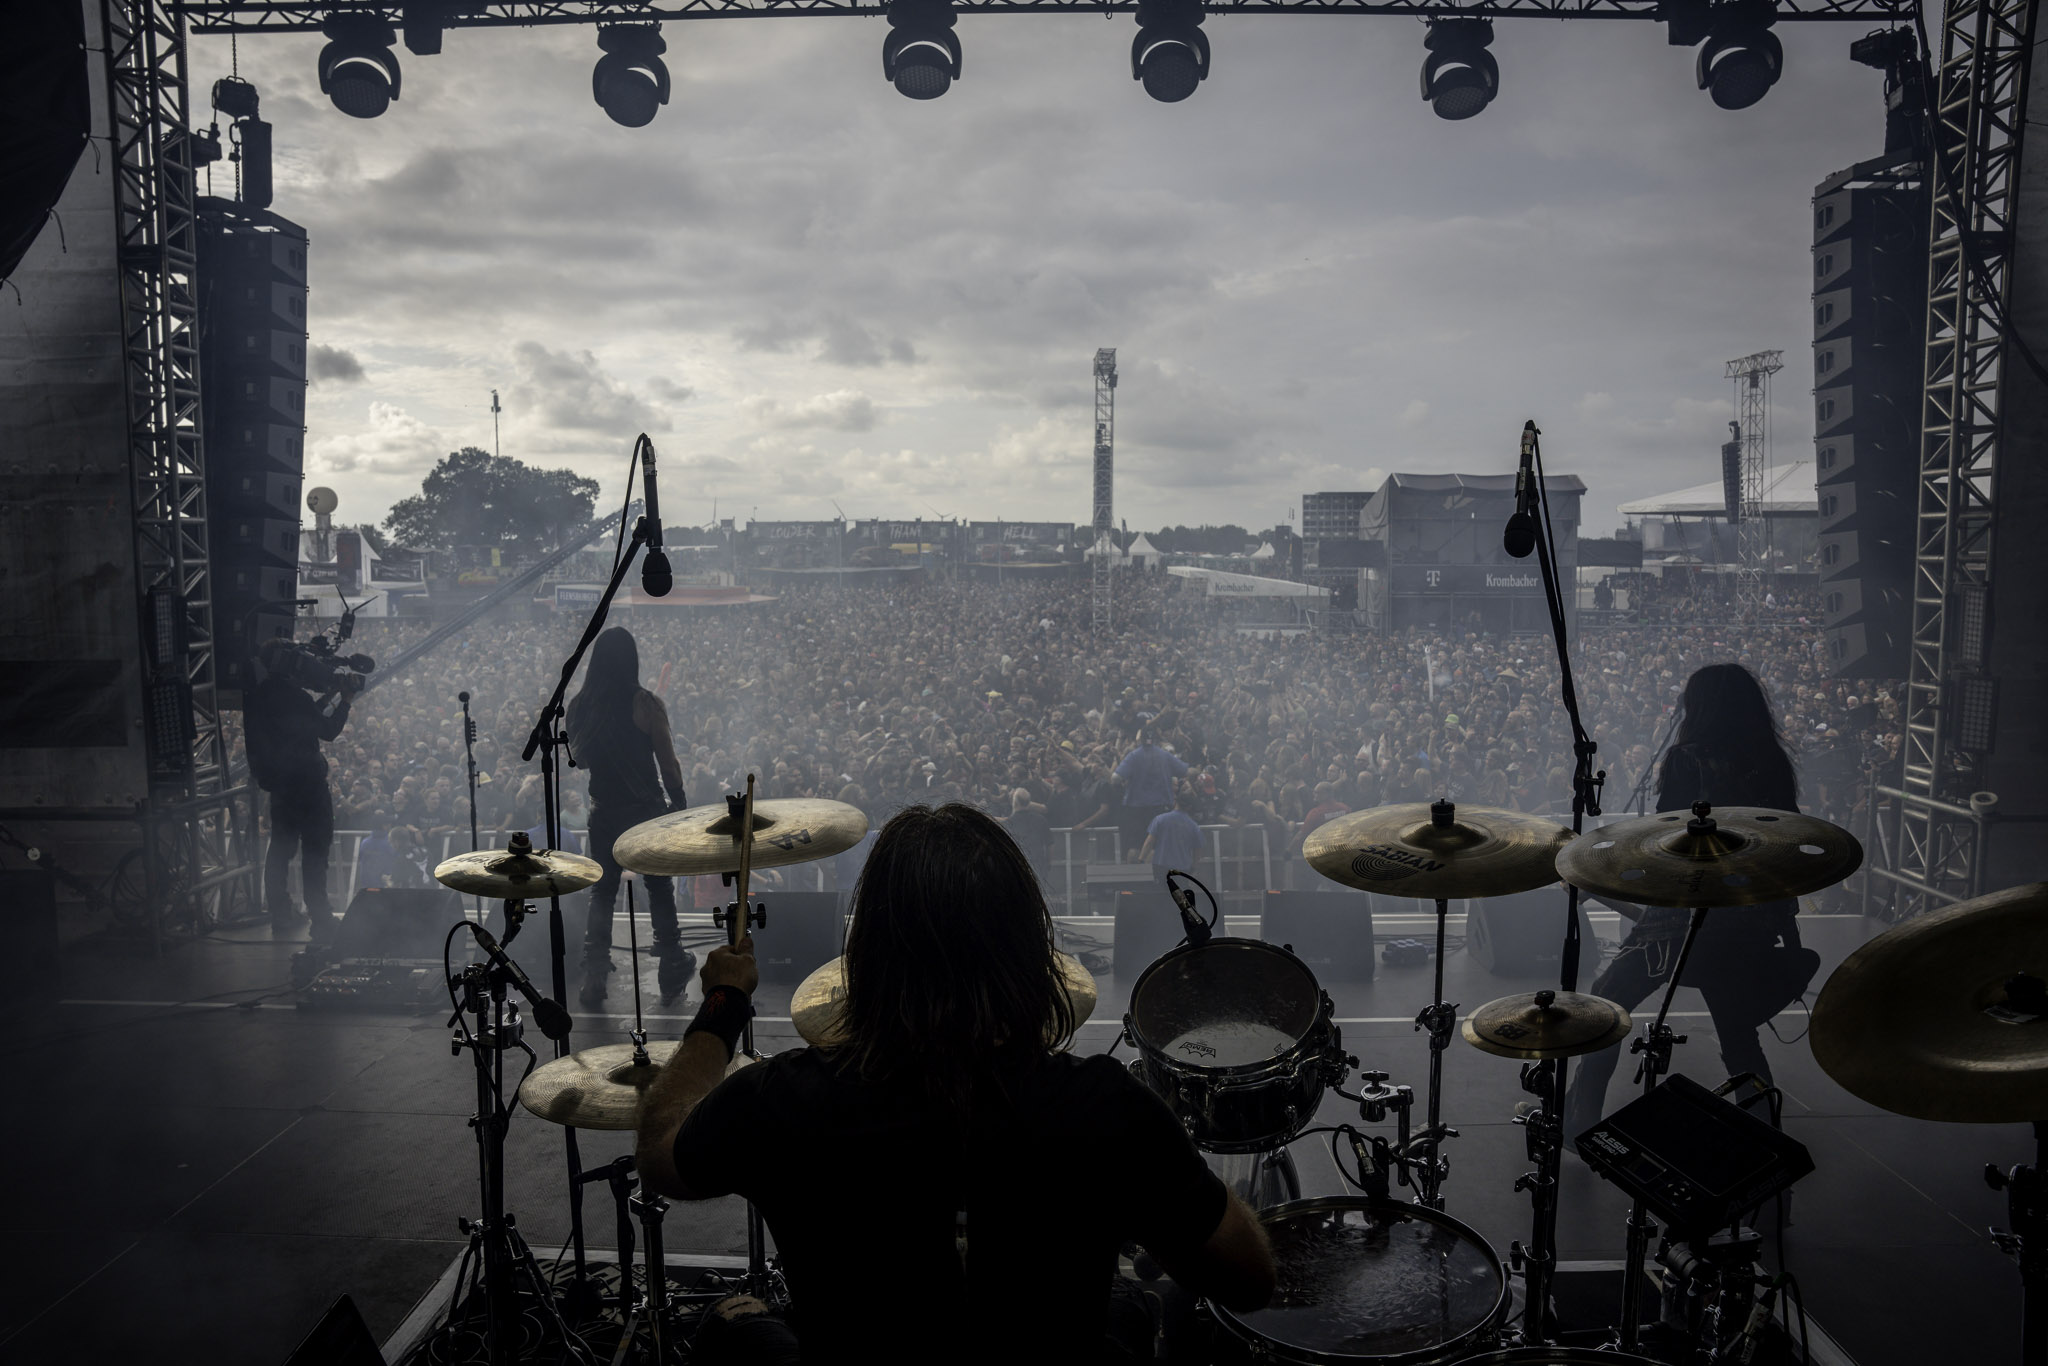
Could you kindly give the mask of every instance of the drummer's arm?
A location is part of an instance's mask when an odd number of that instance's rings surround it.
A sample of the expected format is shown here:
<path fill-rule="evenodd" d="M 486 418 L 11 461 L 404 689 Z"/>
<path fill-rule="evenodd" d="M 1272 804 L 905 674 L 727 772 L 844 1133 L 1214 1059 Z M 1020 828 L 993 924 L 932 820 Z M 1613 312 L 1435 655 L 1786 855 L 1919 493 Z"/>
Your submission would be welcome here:
<path fill-rule="evenodd" d="M 706 1199 L 686 1186 L 675 1165 L 674 1150 L 678 1133 L 691 1112 L 722 1080 L 734 1054 L 716 1032 L 706 1029 L 687 1033 L 642 1097 L 636 1124 L 635 1164 L 644 1184 L 660 1193 L 682 1199 Z M 707 995 L 714 987 L 730 986 L 750 995 L 759 980 L 749 935 L 736 947 L 721 947 L 709 954 L 700 975 Z"/>
<path fill-rule="evenodd" d="M 1262 1308 L 1270 1301 L 1276 1285 L 1276 1267 L 1265 1230 L 1248 1205 L 1233 1192 L 1215 1230 L 1201 1244 L 1184 1248 L 1150 1246 L 1147 1250 L 1178 1284 L 1238 1312 L 1248 1312 Z"/>

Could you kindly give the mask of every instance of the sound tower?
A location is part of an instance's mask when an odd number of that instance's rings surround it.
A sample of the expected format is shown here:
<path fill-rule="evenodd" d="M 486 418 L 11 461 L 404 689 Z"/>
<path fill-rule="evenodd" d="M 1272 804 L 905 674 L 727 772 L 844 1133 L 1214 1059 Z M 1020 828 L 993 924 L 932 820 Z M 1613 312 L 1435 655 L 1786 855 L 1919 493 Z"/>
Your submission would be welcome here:
<path fill-rule="evenodd" d="M 199 344 L 217 677 L 224 705 L 237 706 L 254 650 L 264 638 L 291 633 L 297 587 L 307 356 L 307 238 L 304 229 L 275 214 L 231 201 L 202 197 L 198 216 Z"/>
<path fill-rule="evenodd" d="M 1929 197 L 1919 181 L 1842 172 L 1817 186 L 1814 198 L 1814 282 L 1815 464 L 1823 622 L 1830 669 L 1840 676 L 1902 678 L 1907 670 L 1925 355 Z"/>

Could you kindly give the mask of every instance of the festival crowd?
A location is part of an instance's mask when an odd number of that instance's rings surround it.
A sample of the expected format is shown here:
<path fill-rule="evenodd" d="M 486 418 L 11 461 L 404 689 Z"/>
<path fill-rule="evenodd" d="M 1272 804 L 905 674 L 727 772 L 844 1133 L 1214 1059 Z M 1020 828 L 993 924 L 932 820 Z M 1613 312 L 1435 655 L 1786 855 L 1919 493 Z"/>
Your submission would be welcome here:
<path fill-rule="evenodd" d="M 1297 851 L 1306 829 L 1344 811 L 1438 797 L 1551 815 L 1570 811 L 1571 740 L 1549 638 L 1328 633 L 1263 636 L 1242 632 L 1189 582 L 1149 573 L 1119 583 L 1115 631 L 1095 634 L 1087 582 L 808 586 L 765 604 L 616 611 L 638 640 L 644 683 L 666 702 L 692 805 L 711 801 L 758 773 L 761 797 L 822 796 L 860 805 L 875 826 L 910 802 L 970 801 L 1005 819 L 1041 868 L 1051 829 L 1117 826 L 1127 790 L 1112 774 L 1143 730 L 1189 767 L 1175 791 L 1201 824 L 1264 824 L 1271 850 Z M 465 849 L 469 823 L 459 691 L 469 691 L 476 725 L 477 821 L 483 832 L 540 826 L 539 766 L 519 753 L 584 623 L 579 613 L 542 620 L 501 617 L 477 624 L 356 698 L 348 727 L 327 749 L 338 830 L 389 832 L 395 885 L 420 880 L 450 835 Z M 1738 626 L 1663 609 L 1656 621 L 1580 633 L 1573 657 L 1586 726 L 1598 744 L 1608 813 L 1630 812 L 1683 680 L 1699 665 L 1736 659 L 1765 682 L 1801 770 L 1801 805 L 1837 820 L 1849 818 L 1863 764 L 1896 747 L 1896 700 L 1826 674 L 1818 620 L 1793 602 Z M 422 621 L 361 619 L 350 647 L 387 661 L 428 632 Z M 566 827 L 579 828 L 587 804 L 577 769 L 564 779 Z M 1125 857 L 1139 849 L 1144 826 L 1122 832 Z"/>

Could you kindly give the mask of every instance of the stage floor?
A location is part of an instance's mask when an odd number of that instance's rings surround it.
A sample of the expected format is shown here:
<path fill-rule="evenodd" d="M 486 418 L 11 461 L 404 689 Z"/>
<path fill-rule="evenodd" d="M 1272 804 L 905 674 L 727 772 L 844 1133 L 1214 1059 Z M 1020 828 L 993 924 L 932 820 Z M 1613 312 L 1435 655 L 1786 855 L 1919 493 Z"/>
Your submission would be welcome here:
<path fill-rule="evenodd" d="M 445 1017 L 299 1011 L 287 987 L 292 943 L 261 926 L 179 944 L 161 958 L 91 938 L 67 945 L 60 981 L 6 1011 L 17 1048 L 10 1119 L 0 1137 L 12 1197 L 0 1206 L 0 1360 L 280 1364 L 338 1292 L 351 1293 L 380 1341 L 389 1338 L 462 1248 L 456 1220 L 477 1210 L 471 1064 L 450 1055 Z M 1810 1147 L 1818 1170 L 1797 1187 L 1784 1251 L 1814 1317 L 1860 1366 L 1916 1366 L 1931 1356 L 1982 1363 L 2017 1359 L 2020 1296 L 2016 1264 L 1996 1251 L 1985 1230 L 2005 1222 L 2004 1198 L 1983 1185 L 1981 1168 L 2031 1159 L 2026 1127 L 1937 1125 L 1895 1118 L 1849 1096 L 1818 1071 L 1804 1042 L 1767 1039 L 1792 1134 Z M 1448 1211 L 1505 1251 L 1529 1233 L 1529 1203 L 1512 1185 L 1528 1164 L 1511 1109 L 1519 1098 L 1518 1065 L 1454 1042 L 1447 1056 L 1445 1118 L 1463 1134 L 1449 1146 Z M 1422 1091 L 1427 1045 L 1410 1021 L 1429 996 L 1429 967 L 1382 968 L 1373 982 L 1327 981 L 1349 1052 Z M 563 1133 L 519 1110 L 508 1141 L 508 1204 L 536 1251 L 551 1253 L 568 1238 Z M 1561 1189 L 1560 1256 L 1573 1262 L 1620 1258 L 1626 1200 L 1572 1159 Z M 664 1236 L 671 1254 L 743 1254 L 741 1207 L 725 1200 L 672 1209 Z M 1680 992 L 1677 1069 L 1711 1085 L 1720 1079 L 1711 1025 L 1695 992 Z M 1546 982 L 1491 975 L 1458 950 L 1446 962 L 1448 997 L 1465 1008 Z M 1853 916 L 1802 916 L 1803 936 L 1831 968 L 1879 928 Z M 1101 1052 L 1116 1037 L 1130 982 L 1108 974 L 1079 1048 Z M 786 1017 L 790 988 L 766 986 L 757 999 L 761 1051 L 800 1046 Z M 1307 1139 L 1294 1150 L 1305 1195 L 1342 1193 L 1324 1138 Z M 632 999 L 620 974 L 610 1002 L 628 1018 L 578 1019 L 576 1046 L 625 1041 Z M 580 1133 L 586 1168 L 630 1151 L 630 1134 Z M 591 1245 L 610 1246 L 612 1216 L 600 1185 L 585 1208 Z M 532 926 L 516 948 L 532 976 L 544 984 L 544 934 Z M 673 1037 L 695 1006 L 684 1002 L 648 1017 L 654 1037 Z M 1063 922 L 1063 932 L 1109 942 L 1108 920 Z M 1355 1107 L 1330 1096 L 1319 1120 L 1356 1119 Z M 1429 917 L 1375 928 L 1427 938 Z M 1789 1039 L 1806 1026 L 1797 1009 L 1777 1022 Z M 1618 1105 L 1631 1068 L 1624 1061 L 1609 1100 Z M 1595 918 L 1596 934 L 1619 934 L 1610 916 Z"/>

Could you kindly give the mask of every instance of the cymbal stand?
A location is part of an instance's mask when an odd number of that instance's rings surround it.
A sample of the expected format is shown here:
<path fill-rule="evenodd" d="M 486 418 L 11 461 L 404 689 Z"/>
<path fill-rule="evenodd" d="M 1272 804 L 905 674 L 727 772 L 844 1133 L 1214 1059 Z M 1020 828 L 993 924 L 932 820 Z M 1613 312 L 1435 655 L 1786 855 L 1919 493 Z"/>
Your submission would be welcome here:
<path fill-rule="evenodd" d="M 2018 1259 L 2022 1280 L 2023 1300 L 2020 1360 L 2023 1366 L 2048 1366 L 2048 1122 L 2035 1122 L 2036 1165 L 2017 1165 L 2004 1172 L 1988 1163 L 1983 1174 L 1990 1188 L 2007 1192 L 2010 1230 L 1993 1229 L 1990 1234 L 2000 1250 Z"/>
<path fill-rule="evenodd" d="M 451 983 L 463 996 L 449 1024 L 455 1030 L 450 1047 L 455 1056 L 469 1049 L 474 1064 L 478 1109 L 469 1124 L 477 1135 L 482 1212 L 478 1219 L 458 1219 L 481 1266 L 487 1353 L 492 1366 L 506 1366 L 519 1360 L 521 1344 L 518 1274 L 523 1270 L 545 1311 L 553 1314 L 553 1301 L 545 1279 L 504 1204 L 504 1142 L 510 1111 L 504 1100 L 503 1073 L 505 1051 L 515 1048 L 534 1056 L 523 1040 L 523 1024 L 516 1006 L 507 1002 L 507 975 L 489 962 L 469 965 Z M 463 1021 L 465 1011 L 477 1016 L 474 1030 Z"/>
<path fill-rule="evenodd" d="M 1560 1057 L 1525 1064 L 1520 1073 L 1521 1088 L 1539 1098 L 1540 1108 L 1535 1114 L 1515 1120 L 1525 1127 L 1527 1157 L 1536 1169 L 1517 1178 L 1513 1189 L 1530 1193 L 1532 1204 L 1532 1229 L 1527 1246 L 1516 1240 L 1510 1247 L 1510 1266 L 1524 1276 L 1525 1306 L 1519 1337 L 1523 1346 L 1537 1346 L 1549 1343 L 1548 1293 L 1557 1260 L 1556 1226 L 1563 1146 L 1562 1097 L 1565 1059 Z M 1537 999 L 1540 1007 L 1549 993 L 1538 992 Z"/>
<path fill-rule="evenodd" d="M 1420 1190 L 1417 1203 L 1437 1211 L 1444 1208 L 1441 1186 L 1448 1174 L 1449 1160 L 1440 1153 L 1443 1140 L 1458 1137 L 1458 1131 L 1441 1123 L 1443 1056 L 1455 1029 L 1457 1005 L 1444 1001 L 1444 961 L 1449 900 L 1440 897 L 1435 901 L 1437 918 L 1433 1002 L 1415 1017 L 1415 1028 L 1428 1033 L 1430 1053 L 1426 1124 L 1422 1131 L 1400 1144 L 1401 1152 L 1413 1160 Z"/>
<path fill-rule="evenodd" d="M 1685 1036 L 1675 1034 L 1666 1021 L 1690 953 L 1707 914 L 1706 906 L 1693 909 L 1654 1022 L 1630 1043 L 1630 1052 L 1641 1056 L 1636 1079 L 1641 1082 L 1646 1096 L 1670 1068 L 1672 1048 L 1687 1041 Z M 1640 1198 L 1633 1200 L 1628 1222 L 1619 1345 L 1623 1352 L 1636 1352 L 1641 1337 L 1642 1282 L 1646 1273 L 1649 1243 L 1658 1230 L 1648 1217 L 1646 1206 Z M 1702 813 L 1689 824 L 1696 832 L 1714 827 L 1710 817 Z"/>
<path fill-rule="evenodd" d="M 735 879 L 737 901 L 713 913 L 713 924 L 727 931 L 729 945 L 736 945 L 755 925 L 766 927 L 766 904 L 750 904 L 750 884 L 752 868 L 756 775 L 748 773 L 745 795 L 727 795 L 728 814 L 735 826 L 733 837 L 739 844 L 740 866 Z M 771 1278 L 767 1264 L 765 1227 L 759 1209 L 750 1199 L 746 1206 L 748 1248 L 747 1293 L 766 1302 L 771 1293 Z M 743 1027 L 741 1050 L 749 1057 L 758 1058 L 751 1015 Z"/>
<path fill-rule="evenodd" d="M 620 546 L 609 582 L 595 607 L 573 652 L 563 666 L 556 687 L 537 718 L 520 756 L 527 763 L 540 753 L 544 814 L 550 848 L 562 847 L 560 777 L 557 752 L 575 767 L 565 725 L 567 691 L 585 656 L 604 627 L 612 601 L 639 552 L 650 541 L 647 520 L 643 515 L 633 527 L 630 541 Z M 583 1181 L 577 1130 L 563 1125 L 570 1198 L 570 1239 L 575 1269 L 566 1297 L 578 1315 L 596 1309 L 598 1296 L 588 1274 L 582 1211 Z M 549 938 L 551 961 L 551 997 L 559 1002 L 567 1002 L 566 945 L 560 896 L 550 896 Z M 643 432 L 636 441 L 626 486 L 631 489 L 643 446 L 651 450 L 651 443 Z M 555 1044 L 557 1059 L 572 1051 L 567 1034 Z"/>

